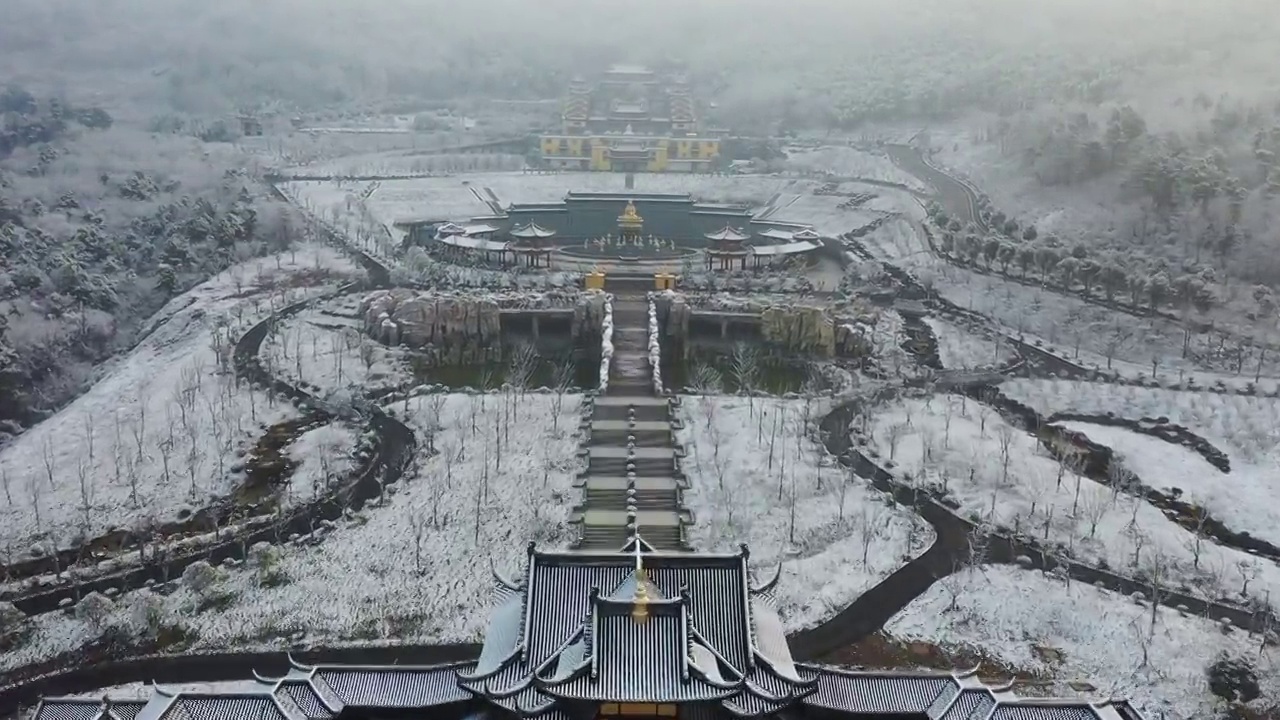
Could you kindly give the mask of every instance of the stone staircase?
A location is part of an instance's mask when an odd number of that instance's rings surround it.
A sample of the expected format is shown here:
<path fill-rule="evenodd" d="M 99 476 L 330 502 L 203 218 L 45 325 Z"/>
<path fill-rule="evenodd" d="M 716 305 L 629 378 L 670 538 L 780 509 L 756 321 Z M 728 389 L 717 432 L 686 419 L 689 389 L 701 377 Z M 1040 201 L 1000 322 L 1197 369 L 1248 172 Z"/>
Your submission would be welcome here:
<path fill-rule="evenodd" d="M 587 458 L 587 469 L 578 482 L 583 491 L 583 502 L 574 512 L 581 529 L 577 550 L 618 550 L 631 539 L 633 525 L 648 544 L 659 550 L 685 550 L 683 526 L 692 520 L 680 504 L 684 481 L 679 468 L 680 450 L 675 446 L 671 399 L 655 396 L 648 361 L 648 305 L 643 293 L 644 283 L 613 283 L 614 350 L 607 393 L 596 398 L 583 419 L 583 428 L 589 441 L 583 451 Z"/>

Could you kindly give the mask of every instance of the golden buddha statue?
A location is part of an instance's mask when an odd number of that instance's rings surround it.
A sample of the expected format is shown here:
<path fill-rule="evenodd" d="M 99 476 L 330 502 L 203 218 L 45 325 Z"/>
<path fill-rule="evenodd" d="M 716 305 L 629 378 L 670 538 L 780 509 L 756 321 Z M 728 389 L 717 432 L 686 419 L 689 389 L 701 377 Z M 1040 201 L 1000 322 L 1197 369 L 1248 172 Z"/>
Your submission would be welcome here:
<path fill-rule="evenodd" d="M 633 201 L 629 200 L 622 215 L 618 217 L 618 222 L 620 226 L 627 227 L 638 227 L 643 224 L 643 219 L 638 213 Z"/>

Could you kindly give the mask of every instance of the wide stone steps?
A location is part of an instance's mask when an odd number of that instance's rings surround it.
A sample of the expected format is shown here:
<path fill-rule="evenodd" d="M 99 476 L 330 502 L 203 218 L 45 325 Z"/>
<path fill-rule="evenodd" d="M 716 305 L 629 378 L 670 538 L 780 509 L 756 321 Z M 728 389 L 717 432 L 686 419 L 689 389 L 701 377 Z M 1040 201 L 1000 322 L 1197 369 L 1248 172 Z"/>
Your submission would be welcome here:
<path fill-rule="evenodd" d="M 675 488 L 670 490 L 637 490 L 632 497 L 636 506 L 640 510 L 672 510 L 678 506 L 678 492 Z M 628 495 L 626 490 L 595 490 L 587 487 L 584 497 L 585 506 L 592 509 L 609 510 L 626 510 Z"/>
<path fill-rule="evenodd" d="M 668 429 L 657 431 L 635 430 L 604 430 L 592 429 L 592 442 L 604 445 L 626 446 L 629 438 L 633 438 L 637 447 L 670 447 L 672 443 L 672 431 Z"/>
<path fill-rule="evenodd" d="M 586 550 L 616 550 L 622 548 L 630 538 L 624 524 L 617 525 L 611 524 L 600 525 L 584 522 L 579 548 Z M 683 550 L 682 533 L 679 525 L 644 524 L 641 520 L 640 531 L 645 541 L 659 550 Z"/>
<path fill-rule="evenodd" d="M 586 475 L 583 484 L 583 501 L 574 514 L 580 525 L 579 550 L 618 550 L 629 541 L 631 518 L 646 542 L 659 549 L 684 551 L 682 519 L 687 516 L 680 505 L 679 465 L 668 398 L 654 396 L 648 352 L 648 305 L 642 294 L 651 286 L 651 278 L 619 280 L 613 277 L 606 278 L 606 288 L 615 294 L 613 309 L 613 352 L 607 392 L 595 398 L 589 417 L 583 420 L 583 430 L 589 432 Z M 633 296 L 618 295 L 623 286 L 633 290 Z"/>
<path fill-rule="evenodd" d="M 633 462 L 631 470 L 639 477 L 670 477 L 678 470 L 673 459 L 637 459 Z M 587 471 L 589 475 L 625 475 L 628 471 L 627 463 L 625 458 L 611 458 L 589 457 Z"/>

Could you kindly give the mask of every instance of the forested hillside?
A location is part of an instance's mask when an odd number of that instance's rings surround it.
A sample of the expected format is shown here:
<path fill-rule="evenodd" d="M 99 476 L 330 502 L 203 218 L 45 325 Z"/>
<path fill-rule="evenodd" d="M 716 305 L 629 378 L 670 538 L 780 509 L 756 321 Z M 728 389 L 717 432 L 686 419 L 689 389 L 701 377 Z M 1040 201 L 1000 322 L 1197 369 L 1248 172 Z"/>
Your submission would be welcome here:
<path fill-rule="evenodd" d="M 1 95 L 0 136 L 0 442 L 75 395 L 91 376 L 93 367 L 136 337 L 143 321 L 177 293 L 240 258 L 254 255 L 288 238 L 275 207 L 263 214 L 262 186 L 242 170 L 228 170 L 240 163 L 187 137 L 157 136 L 112 126 L 111 116 L 99 108 L 75 108 L 55 98 L 40 98 L 14 86 Z"/>

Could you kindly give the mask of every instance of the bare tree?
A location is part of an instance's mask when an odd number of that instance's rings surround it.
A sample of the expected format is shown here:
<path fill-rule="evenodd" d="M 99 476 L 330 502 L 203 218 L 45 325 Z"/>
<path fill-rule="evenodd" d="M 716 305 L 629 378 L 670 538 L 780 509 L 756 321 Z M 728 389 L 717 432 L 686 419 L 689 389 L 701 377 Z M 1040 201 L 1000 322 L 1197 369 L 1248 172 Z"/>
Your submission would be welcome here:
<path fill-rule="evenodd" d="M 1089 524 L 1089 538 L 1095 538 L 1098 525 L 1106 513 L 1109 505 L 1107 501 L 1100 492 L 1090 492 L 1085 495 L 1081 509 L 1084 517 Z"/>
<path fill-rule="evenodd" d="M 77 475 L 81 501 L 82 531 L 86 539 L 90 537 L 93 492 L 90 471 L 83 458 L 77 465 Z"/>
<path fill-rule="evenodd" d="M 944 427 L 943 448 L 949 448 L 950 434 L 954 411 L 954 406 L 948 397 L 943 409 L 944 417 Z"/>
<path fill-rule="evenodd" d="M 1248 597 L 1249 584 L 1260 575 L 1260 568 L 1257 562 L 1252 558 L 1244 558 L 1236 563 L 1236 569 L 1241 578 L 1242 583 L 1240 593 L 1241 597 Z"/>
<path fill-rule="evenodd" d="M 43 532 L 41 509 L 40 500 L 41 502 L 41 490 L 39 482 L 29 482 L 30 497 L 35 525 L 37 532 Z"/>
<path fill-rule="evenodd" d="M 759 359 L 755 346 L 740 342 L 734 345 L 730 361 L 730 371 L 733 377 L 739 393 L 748 396 L 749 413 L 754 416 L 754 409 L 753 396 L 759 372 Z"/>
<path fill-rule="evenodd" d="M 889 458 L 891 461 L 895 459 L 897 448 L 906 430 L 906 425 L 902 423 L 895 423 L 887 427 L 886 436 L 889 446 Z"/>
<path fill-rule="evenodd" d="M 1135 644 L 1140 648 L 1142 659 L 1139 668 L 1146 668 L 1149 663 L 1149 653 L 1151 645 L 1153 641 L 1153 635 L 1143 625 L 1140 615 L 1135 617 L 1129 624 L 1134 633 Z"/>
<path fill-rule="evenodd" d="M 87 413 L 82 416 L 84 437 L 85 438 L 88 462 L 92 467 L 95 459 L 95 436 L 96 422 L 97 418 L 92 414 Z"/>
<path fill-rule="evenodd" d="M 1126 529 L 1126 534 L 1129 538 L 1135 551 L 1130 565 L 1137 570 L 1140 566 L 1142 556 L 1141 552 L 1148 539 L 1146 534 L 1138 525 L 1129 525 Z"/>
<path fill-rule="evenodd" d="M 1015 432 L 1014 428 L 1007 424 L 1001 424 L 997 431 L 1001 456 L 1001 466 L 1002 472 L 1001 481 L 1001 485 L 1007 484 L 1011 452 L 1011 447 Z"/>
<path fill-rule="evenodd" d="M 881 520 L 880 505 L 874 505 L 877 509 L 873 516 L 871 509 L 871 503 L 863 503 L 860 508 L 859 538 L 862 545 L 862 561 L 864 568 L 867 564 L 869 559 L 869 550 L 878 535 L 878 526 Z"/>
<path fill-rule="evenodd" d="M 56 469 L 56 458 L 50 434 L 46 433 L 42 438 L 41 451 L 42 462 L 45 472 L 48 484 L 51 489 L 56 487 L 55 475 Z"/>
<path fill-rule="evenodd" d="M 1155 545 L 1147 555 L 1146 565 L 1143 572 L 1149 585 L 1151 604 L 1151 611 L 1149 632 L 1154 635 L 1158 619 L 1158 611 L 1162 600 L 1168 596 L 1166 586 L 1172 572 L 1172 561 L 1161 546 Z"/>
<path fill-rule="evenodd" d="M 132 432 L 135 442 L 135 446 L 138 460 L 141 461 L 145 458 L 144 451 L 146 436 L 147 406 L 147 396 L 140 391 L 136 399 L 137 414 L 135 422 L 131 426 Z"/>
<path fill-rule="evenodd" d="M 1192 518 L 1193 523 L 1192 534 L 1187 540 L 1187 545 L 1193 556 L 1193 568 L 1199 571 L 1201 558 L 1203 542 L 1206 534 L 1205 529 L 1205 525 L 1208 518 L 1207 511 L 1202 507 L 1195 505 Z"/>
<path fill-rule="evenodd" d="M 414 572 L 421 577 L 425 572 L 424 555 L 423 550 L 427 523 L 424 515 L 419 509 L 415 508 L 410 511 L 409 519 L 412 535 Z"/>
<path fill-rule="evenodd" d="M 562 412 L 565 395 L 572 386 L 574 379 L 574 367 L 571 360 L 566 360 L 556 365 L 554 373 L 553 384 L 554 393 L 552 407 L 552 431 L 558 431 L 558 425 L 559 417 Z"/>

